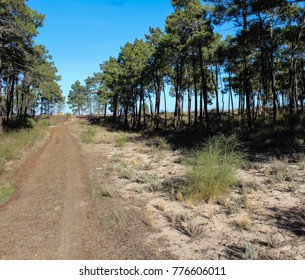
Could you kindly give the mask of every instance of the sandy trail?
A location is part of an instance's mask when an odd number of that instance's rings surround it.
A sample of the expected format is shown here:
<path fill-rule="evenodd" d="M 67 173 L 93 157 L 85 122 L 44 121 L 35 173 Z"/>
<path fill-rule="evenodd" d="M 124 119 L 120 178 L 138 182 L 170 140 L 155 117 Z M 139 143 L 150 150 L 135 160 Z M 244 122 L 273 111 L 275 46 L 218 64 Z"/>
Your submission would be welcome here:
<path fill-rule="evenodd" d="M 102 245 L 99 241 L 97 226 L 97 221 L 94 209 L 94 204 L 90 196 L 86 166 L 83 161 L 80 145 L 69 132 L 66 125 L 50 128 L 50 136 L 45 144 L 27 163 L 16 180 L 18 189 L 17 193 L 10 202 L 0 208 L 0 259 L 96 259 L 101 258 L 100 254 Z"/>

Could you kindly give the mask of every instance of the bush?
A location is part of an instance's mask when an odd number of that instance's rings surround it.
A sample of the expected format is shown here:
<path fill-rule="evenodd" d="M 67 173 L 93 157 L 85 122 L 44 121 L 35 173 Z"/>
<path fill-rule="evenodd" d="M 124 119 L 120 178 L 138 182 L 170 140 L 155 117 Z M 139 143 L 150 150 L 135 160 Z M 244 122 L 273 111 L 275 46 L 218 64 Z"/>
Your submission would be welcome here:
<path fill-rule="evenodd" d="M 192 199 L 210 201 L 220 196 L 228 194 L 231 186 L 232 186 L 237 182 L 236 173 L 237 169 L 243 165 L 244 155 L 240 148 L 237 137 L 233 136 L 228 137 L 222 136 L 217 137 L 214 137 L 208 140 L 204 148 L 196 153 L 193 161 L 191 170 L 187 172 L 187 179 L 186 196 Z"/>

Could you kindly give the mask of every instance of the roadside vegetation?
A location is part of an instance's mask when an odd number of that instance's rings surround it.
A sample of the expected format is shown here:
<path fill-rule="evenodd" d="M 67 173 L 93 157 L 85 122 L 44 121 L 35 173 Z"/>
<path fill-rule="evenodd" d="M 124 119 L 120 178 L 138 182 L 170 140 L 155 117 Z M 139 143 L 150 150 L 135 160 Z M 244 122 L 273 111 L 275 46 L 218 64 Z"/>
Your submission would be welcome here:
<path fill-rule="evenodd" d="M 261 140 L 259 132 L 251 131 L 246 136 L 228 135 L 222 134 L 206 138 L 189 131 L 159 133 L 149 130 L 136 132 L 121 130 L 99 117 L 88 117 L 88 122 L 78 121 L 72 129 L 75 134 L 80 136 L 91 127 L 95 130 L 94 140 L 91 144 L 83 146 L 90 161 L 92 195 L 101 206 L 106 202 L 112 204 L 124 202 L 125 209 L 135 209 L 141 212 L 141 221 L 150 231 L 149 240 L 162 240 L 162 244 L 174 258 L 185 259 L 304 259 L 305 253 L 303 242 L 305 234 L 305 209 L 304 158 L 303 153 L 297 150 L 297 145 L 285 145 L 285 136 L 281 139 L 273 136 L 274 131 L 270 131 L 266 141 Z M 273 141 L 281 144 L 271 149 L 270 145 Z M 123 144 L 118 146 L 118 139 L 123 139 Z"/>
<path fill-rule="evenodd" d="M 0 135 L 0 205 L 4 203 L 10 198 L 15 191 L 14 180 L 12 172 L 14 171 L 11 166 L 14 166 L 16 161 L 20 160 L 23 156 L 31 147 L 35 146 L 38 141 L 43 139 L 46 135 L 47 131 L 47 127 L 63 121 L 65 117 L 59 118 L 61 119 L 56 118 L 50 119 L 41 119 L 37 121 L 29 118 L 24 126 L 26 128 L 19 128 L 15 130 L 11 130 Z"/>
<path fill-rule="evenodd" d="M 245 156 L 241 150 L 241 145 L 238 143 L 238 139 L 233 135 L 228 137 L 220 136 L 211 138 L 206 142 L 204 147 L 195 153 L 193 160 L 191 169 L 186 173 L 187 181 L 187 187 L 185 191 L 187 196 L 191 199 L 209 201 L 225 195 L 229 195 L 230 188 L 234 186 L 238 180 L 237 175 L 237 170 L 240 169 L 243 163 Z"/>

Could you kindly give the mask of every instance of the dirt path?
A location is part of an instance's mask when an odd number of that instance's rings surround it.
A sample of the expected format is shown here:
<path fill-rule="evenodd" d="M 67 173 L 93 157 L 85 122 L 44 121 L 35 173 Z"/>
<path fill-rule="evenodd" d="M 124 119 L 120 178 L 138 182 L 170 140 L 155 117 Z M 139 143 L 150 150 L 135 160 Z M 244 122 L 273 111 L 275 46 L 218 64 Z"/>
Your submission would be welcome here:
<path fill-rule="evenodd" d="M 18 191 L 11 201 L 4 206 L 0 208 L 0 259 L 94 259 L 101 258 L 100 254 L 103 244 L 99 242 L 97 226 L 97 221 L 95 217 L 94 204 L 90 196 L 86 167 L 83 161 L 80 145 L 69 132 L 66 125 L 50 128 L 50 135 L 46 143 L 23 168 L 22 173 L 17 179 Z"/>

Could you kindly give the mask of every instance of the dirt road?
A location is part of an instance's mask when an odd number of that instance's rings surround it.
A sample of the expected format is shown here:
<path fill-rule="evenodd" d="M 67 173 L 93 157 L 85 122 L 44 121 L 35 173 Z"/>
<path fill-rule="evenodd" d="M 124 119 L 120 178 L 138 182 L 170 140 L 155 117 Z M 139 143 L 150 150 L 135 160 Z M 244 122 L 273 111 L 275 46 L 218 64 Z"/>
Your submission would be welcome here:
<path fill-rule="evenodd" d="M 98 232 L 93 202 L 90 196 L 86 167 L 83 161 L 80 145 L 69 132 L 67 126 L 61 126 L 50 128 L 50 136 L 45 144 L 26 164 L 17 180 L 18 191 L 11 201 L 4 206 L 0 208 L 0 259 L 94 259 L 102 257 L 99 252 L 102 246 L 97 236 Z"/>

